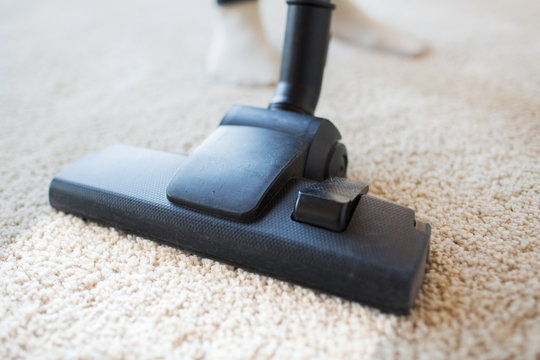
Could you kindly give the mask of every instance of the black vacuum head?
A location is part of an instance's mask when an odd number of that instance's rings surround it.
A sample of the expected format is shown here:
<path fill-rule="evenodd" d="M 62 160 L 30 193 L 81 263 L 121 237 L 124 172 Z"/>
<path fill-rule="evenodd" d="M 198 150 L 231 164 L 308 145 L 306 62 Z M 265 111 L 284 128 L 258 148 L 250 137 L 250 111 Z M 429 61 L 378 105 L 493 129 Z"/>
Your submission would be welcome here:
<path fill-rule="evenodd" d="M 339 212 L 330 206 L 306 213 L 303 222 L 293 220 L 293 214 L 303 191 L 310 191 L 319 183 L 304 179 L 291 179 L 271 201 L 261 217 L 249 222 L 240 222 L 180 206 L 167 199 L 166 190 L 172 178 L 187 160 L 187 156 L 139 148 L 117 145 L 86 156 L 65 169 L 53 179 L 50 189 L 50 203 L 57 209 L 130 232 L 195 253 L 267 275 L 365 303 L 389 312 L 407 313 L 413 303 L 423 278 L 429 248 L 430 226 L 416 219 L 412 210 L 368 195 L 360 195 L 347 227 L 342 233 L 327 229 L 324 222 L 317 226 L 322 214 L 328 210 L 327 217 L 338 216 Z M 339 179 L 325 181 L 330 185 L 335 181 L 336 194 L 321 193 L 321 202 L 334 202 L 333 197 L 341 198 L 340 187 L 346 187 L 349 180 Z"/>
<path fill-rule="evenodd" d="M 50 189 L 50 203 L 57 209 L 247 269 L 372 305 L 388 312 L 407 313 L 413 303 L 422 280 L 429 251 L 430 226 L 416 219 L 413 210 L 367 195 L 368 185 L 339 177 L 330 177 L 317 181 L 303 177 L 313 152 L 319 154 L 326 148 L 325 161 L 312 162 L 322 169 L 308 169 L 323 174 L 330 168 L 335 154 L 343 157 L 336 144 L 325 140 L 333 137 L 320 135 L 321 129 L 334 131 L 327 121 L 307 115 L 235 106 L 231 109 L 219 128 L 190 156 L 119 145 L 86 156 L 65 169 L 53 179 Z M 257 123 L 265 112 L 278 117 L 285 129 L 261 127 L 242 121 L 232 121 L 233 116 L 254 115 Z M 279 141 L 264 142 L 267 151 L 244 152 L 239 150 L 256 149 L 261 138 L 276 139 L 290 136 L 290 146 L 280 146 Z M 292 124 L 304 137 L 291 133 L 288 124 Z M 233 154 L 239 157 L 231 161 L 226 160 Z"/>
<path fill-rule="evenodd" d="M 330 121 L 312 115 L 318 99 L 326 53 L 332 5 L 324 0 L 289 0 L 289 10 L 281 76 L 275 95 L 268 110 L 236 105 L 228 111 L 218 128 L 189 156 L 119 145 L 88 155 L 66 168 L 51 181 L 49 199 L 54 208 L 247 269 L 371 305 L 388 312 L 407 313 L 412 306 L 421 284 L 429 254 L 430 225 L 415 218 L 414 210 L 367 195 L 368 185 L 346 179 L 347 153 L 339 132 Z"/>

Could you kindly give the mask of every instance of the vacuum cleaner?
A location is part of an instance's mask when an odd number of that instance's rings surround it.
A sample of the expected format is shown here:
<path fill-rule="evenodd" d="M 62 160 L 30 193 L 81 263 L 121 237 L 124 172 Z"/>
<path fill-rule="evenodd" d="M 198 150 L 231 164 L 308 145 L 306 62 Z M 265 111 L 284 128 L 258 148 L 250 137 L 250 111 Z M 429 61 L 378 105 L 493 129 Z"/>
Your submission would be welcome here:
<path fill-rule="evenodd" d="M 412 209 L 368 195 L 368 184 L 345 179 L 348 160 L 346 147 L 340 142 L 341 134 L 330 121 L 313 115 L 319 98 L 328 46 L 331 14 L 335 5 L 325 0 L 289 0 L 280 78 L 273 97 L 267 109 L 234 105 L 225 114 L 218 127 L 190 156 L 122 145 L 115 145 L 84 157 L 65 168 L 50 182 L 49 203 L 58 210 L 242 268 L 372 306 L 390 313 L 407 314 L 413 305 L 423 279 L 429 254 L 430 225 L 416 218 Z"/>

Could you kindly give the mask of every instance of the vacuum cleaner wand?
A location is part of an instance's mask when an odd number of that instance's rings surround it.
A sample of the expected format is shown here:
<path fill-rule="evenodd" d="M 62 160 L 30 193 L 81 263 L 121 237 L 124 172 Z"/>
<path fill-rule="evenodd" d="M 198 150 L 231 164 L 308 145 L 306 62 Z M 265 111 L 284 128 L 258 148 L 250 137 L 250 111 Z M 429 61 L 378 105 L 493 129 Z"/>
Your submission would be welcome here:
<path fill-rule="evenodd" d="M 288 0 L 289 9 L 280 80 L 268 109 L 234 105 L 228 110 L 217 129 L 189 156 L 127 146 L 117 145 L 86 156 L 67 167 L 52 180 L 49 192 L 50 203 L 56 209 L 140 235 L 150 239 L 250 270 L 368 304 L 388 312 L 409 313 L 421 285 L 429 252 L 430 225 L 415 218 L 414 210 L 367 195 L 369 185 L 346 179 L 347 153 L 339 132 L 330 121 L 312 116 L 319 97 L 328 43 L 332 3 L 322 0 Z"/>
<path fill-rule="evenodd" d="M 330 34 L 331 13 L 335 6 L 328 1 L 320 0 L 309 2 L 288 0 L 289 4 L 281 66 L 280 79 L 269 108 L 293 111 L 312 115 L 316 107 L 320 93 Z"/>

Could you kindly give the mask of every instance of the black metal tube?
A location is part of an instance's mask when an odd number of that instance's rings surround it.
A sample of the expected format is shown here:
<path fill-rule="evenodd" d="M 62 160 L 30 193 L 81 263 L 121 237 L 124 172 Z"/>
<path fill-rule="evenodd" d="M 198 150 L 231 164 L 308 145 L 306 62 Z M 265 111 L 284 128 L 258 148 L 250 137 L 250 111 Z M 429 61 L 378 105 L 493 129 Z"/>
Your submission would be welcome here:
<path fill-rule="evenodd" d="M 313 115 L 317 104 L 321 88 L 330 34 L 331 11 L 336 7 L 329 1 L 323 0 L 287 0 L 288 8 L 287 23 L 281 65 L 280 79 L 268 109 L 286 110 Z"/>

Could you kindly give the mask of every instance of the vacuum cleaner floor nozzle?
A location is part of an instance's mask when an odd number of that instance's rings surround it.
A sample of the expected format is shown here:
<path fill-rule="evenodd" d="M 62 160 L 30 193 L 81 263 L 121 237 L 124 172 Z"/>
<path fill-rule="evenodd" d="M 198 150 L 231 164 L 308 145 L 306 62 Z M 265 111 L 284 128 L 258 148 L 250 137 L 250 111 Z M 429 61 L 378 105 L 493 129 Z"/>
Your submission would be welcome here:
<path fill-rule="evenodd" d="M 412 306 L 422 281 L 429 252 L 430 225 L 415 219 L 414 210 L 367 195 L 368 188 L 366 184 L 345 179 L 348 160 L 346 148 L 336 127 L 328 120 L 313 116 L 320 92 L 329 38 L 330 21 L 333 4 L 326 0 L 288 0 L 289 8 L 280 79 L 268 110 L 238 105 L 231 107 L 216 130 L 189 156 L 118 145 L 87 156 L 69 166 L 52 180 L 49 196 L 51 205 L 57 209 L 112 226 L 167 244 L 254 271 L 368 304 L 389 312 L 407 313 Z"/>
<path fill-rule="evenodd" d="M 407 313 L 412 306 L 422 281 L 429 250 L 430 226 L 416 219 L 413 210 L 365 194 L 365 187 L 360 186 L 356 205 L 345 230 L 338 232 L 303 222 L 295 221 L 292 216 L 301 193 L 312 195 L 320 182 L 304 179 L 292 179 L 272 198 L 260 217 L 250 222 L 240 222 L 180 206 L 170 201 L 165 194 L 167 187 L 188 156 L 115 144 L 97 153 L 90 154 L 67 167 L 53 179 L 50 188 L 50 202 L 56 209 L 111 226 L 195 253 L 267 275 L 365 303 L 392 313 Z M 332 179 L 329 179 L 319 202 L 346 204 L 348 200 L 339 190 L 347 187 L 340 178 L 335 187 L 339 192 L 332 194 Z M 320 214 L 312 214 L 315 222 Z M 329 209 L 338 209 L 334 206 L 325 206 Z M 309 208 L 304 213 L 309 217 Z"/>

